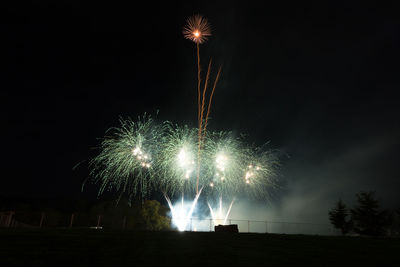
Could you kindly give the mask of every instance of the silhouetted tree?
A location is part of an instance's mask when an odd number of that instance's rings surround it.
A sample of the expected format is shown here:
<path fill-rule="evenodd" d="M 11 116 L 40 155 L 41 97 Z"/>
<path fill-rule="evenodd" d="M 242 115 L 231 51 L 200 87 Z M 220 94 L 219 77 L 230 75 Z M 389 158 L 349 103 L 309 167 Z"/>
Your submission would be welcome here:
<path fill-rule="evenodd" d="M 396 209 L 398 210 L 385 211 L 385 218 L 384 223 L 386 227 L 387 232 L 386 230 L 387 235 L 392 236 L 400 236 L 400 209 Z"/>
<path fill-rule="evenodd" d="M 353 229 L 357 234 L 376 236 L 385 234 L 385 229 L 390 223 L 390 219 L 387 212 L 379 210 L 379 201 L 374 198 L 374 192 L 361 192 L 356 195 L 358 204 L 354 209 L 351 209 L 351 216 L 353 224 Z"/>
<path fill-rule="evenodd" d="M 344 235 L 348 233 L 351 227 L 350 226 L 350 221 L 346 219 L 349 214 L 348 210 L 344 203 L 340 199 L 336 204 L 336 206 L 329 211 L 329 218 L 334 227 L 341 230 L 342 235 Z"/>
<path fill-rule="evenodd" d="M 165 207 L 161 206 L 161 205 L 158 201 L 154 200 L 146 200 L 143 205 L 141 212 L 141 215 L 145 223 L 145 229 L 148 230 L 165 230 L 170 229 L 170 221 L 169 217 L 166 216 L 166 212 Z"/>

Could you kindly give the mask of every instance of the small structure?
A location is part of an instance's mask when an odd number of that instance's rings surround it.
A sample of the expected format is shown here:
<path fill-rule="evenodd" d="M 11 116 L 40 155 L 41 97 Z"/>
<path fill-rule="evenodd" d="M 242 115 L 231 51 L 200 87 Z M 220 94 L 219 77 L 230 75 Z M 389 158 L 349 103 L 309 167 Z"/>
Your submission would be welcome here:
<path fill-rule="evenodd" d="M 229 225 L 216 225 L 214 228 L 215 232 L 229 232 L 236 233 L 240 232 L 238 230 L 238 225 L 236 224 L 233 224 Z"/>

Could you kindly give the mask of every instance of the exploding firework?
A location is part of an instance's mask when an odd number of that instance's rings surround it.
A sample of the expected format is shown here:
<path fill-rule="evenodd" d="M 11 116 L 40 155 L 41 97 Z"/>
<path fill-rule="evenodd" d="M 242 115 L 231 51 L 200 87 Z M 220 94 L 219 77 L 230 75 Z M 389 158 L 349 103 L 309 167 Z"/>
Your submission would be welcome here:
<path fill-rule="evenodd" d="M 99 155 L 90 161 L 91 175 L 94 181 L 100 183 L 99 195 L 106 189 L 113 190 L 134 195 L 138 192 L 144 194 L 149 190 L 156 188 L 169 195 L 175 195 L 184 192 L 190 194 L 196 191 L 197 180 L 196 170 L 200 170 L 199 183 L 209 197 L 215 197 L 245 194 L 259 198 L 265 196 L 267 191 L 276 185 L 275 180 L 275 175 L 279 162 L 274 152 L 261 147 L 248 146 L 243 138 L 236 138 L 229 132 L 207 132 L 202 141 L 203 147 L 201 151 L 202 163 L 200 167 L 198 163 L 198 142 L 197 135 L 198 129 L 175 125 L 169 122 L 157 124 L 148 116 L 143 116 L 136 122 L 129 119 L 125 120 L 120 119 L 121 126 L 110 129 L 102 140 Z"/>
<path fill-rule="evenodd" d="M 126 192 L 130 197 L 140 192 L 143 197 L 153 188 L 156 186 L 155 179 L 154 163 L 156 162 L 156 158 L 158 147 L 157 145 L 161 138 L 162 129 L 154 123 L 151 117 L 145 115 L 136 122 L 129 120 L 120 119 L 121 126 L 112 128 L 107 131 L 107 135 L 103 138 L 100 147 L 101 151 L 89 164 L 91 168 L 91 176 L 95 183 L 100 183 L 99 194 L 102 194 L 106 189 L 119 192 L 121 197 Z"/>
<path fill-rule="evenodd" d="M 244 158 L 245 154 L 243 153 L 244 143 L 237 138 L 232 137 L 232 134 L 228 132 L 208 132 L 205 139 L 203 153 L 205 160 L 203 169 L 206 169 L 206 175 L 201 175 L 201 183 L 207 185 L 207 194 L 213 196 L 217 196 L 239 192 L 242 182 L 241 178 L 244 168 Z"/>
<path fill-rule="evenodd" d="M 203 160 L 200 167 L 198 159 L 198 140 L 197 135 L 198 129 L 178 125 L 168 122 L 157 124 L 149 117 L 145 115 L 136 122 L 129 119 L 120 119 L 120 127 L 111 128 L 102 140 L 100 147 L 101 151 L 95 158 L 90 161 L 91 175 L 94 181 L 100 184 L 99 195 L 106 190 L 119 192 L 120 197 L 125 193 L 131 197 L 137 195 L 144 197 L 150 190 L 154 189 L 162 191 L 170 208 L 174 224 L 181 230 L 185 230 L 201 194 L 205 194 L 210 213 L 215 224 L 225 224 L 236 197 L 248 196 L 265 199 L 276 185 L 276 170 L 279 164 L 274 152 L 262 147 L 248 146 L 243 138 L 235 138 L 231 132 L 207 132 L 201 142 L 203 147 L 200 152 Z M 169 196 L 181 196 L 180 203 L 173 205 Z M 223 208 L 222 199 L 229 199 L 230 203 Z M 197 176 L 200 188 L 197 192 Z M 215 205 L 215 199 L 219 199 L 219 204 Z M 193 199 L 190 203 L 184 199 Z M 198 177 L 195 170 L 199 170 Z"/>
<path fill-rule="evenodd" d="M 244 194 L 253 198 L 266 200 L 270 197 L 270 193 L 274 190 L 271 189 L 277 188 L 277 171 L 280 165 L 278 157 L 276 151 L 272 150 L 266 148 L 267 144 L 259 147 L 249 146 L 246 147 L 244 153 L 246 154 L 246 158 L 245 162 L 248 166 L 245 166 L 245 171 L 242 177 L 243 185 L 243 192 Z"/>
<path fill-rule="evenodd" d="M 197 44 L 201 44 L 205 42 L 211 34 L 211 28 L 209 22 L 208 24 L 208 20 L 200 15 L 195 15 L 187 19 L 187 23 L 184 27 L 183 29 L 183 33 L 184 37 L 196 43 Z"/>
<path fill-rule="evenodd" d="M 158 145 L 161 149 L 158 158 L 158 178 L 159 176 L 161 190 L 165 193 L 173 195 L 177 193 L 186 192 L 192 192 L 194 188 L 196 181 L 197 155 L 197 130 L 186 126 L 182 127 L 168 122 L 164 123 L 164 132 L 162 142 Z"/>

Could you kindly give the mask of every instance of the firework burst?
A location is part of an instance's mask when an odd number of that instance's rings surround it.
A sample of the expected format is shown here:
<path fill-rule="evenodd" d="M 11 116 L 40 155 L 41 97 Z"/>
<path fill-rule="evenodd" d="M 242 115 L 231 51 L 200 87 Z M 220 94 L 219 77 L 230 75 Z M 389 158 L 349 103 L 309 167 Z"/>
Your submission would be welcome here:
<path fill-rule="evenodd" d="M 161 149 L 158 158 L 158 175 L 161 190 L 166 193 L 173 194 L 184 192 L 191 192 L 194 187 L 196 181 L 195 179 L 196 175 L 195 171 L 197 167 L 197 129 L 193 129 L 186 126 L 182 127 L 165 121 L 164 126 L 164 132 L 162 141 L 159 145 Z"/>
<path fill-rule="evenodd" d="M 195 15 L 191 17 L 190 16 L 187 20 L 187 24 L 184 26 L 183 30 L 183 34 L 185 38 L 190 40 L 196 43 L 197 44 L 201 44 L 205 42 L 211 34 L 211 28 L 209 22 L 208 24 L 208 20 L 200 15 Z"/>
<path fill-rule="evenodd" d="M 248 146 L 246 147 L 243 152 L 245 155 L 245 163 L 248 165 L 244 167 L 244 172 L 241 177 L 242 181 L 242 192 L 247 195 L 253 198 L 262 199 L 268 199 L 270 196 L 271 189 L 277 188 L 277 171 L 280 165 L 278 157 L 276 151 L 271 150 L 266 148 L 266 144 L 260 147 Z"/>
<path fill-rule="evenodd" d="M 267 199 L 270 193 L 276 186 L 276 171 L 279 164 L 275 151 L 268 150 L 265 146 L 257 147 L 248 145 L 243 138 L 235 138 L 231 132 L 217 132 L 207 131 L 201 140 L 202 148 L 199 153 L 198 129 L 185 126 L 181 126 L 168 122 L 157 124 L 148 116 L 144 115 L 136 122 L 129 119 L 120 119 L 120 127 L 111 128 L 101 142 L 100 146 L 101 152 L 90 161 L 91 177 L 94 182 L 100 184 L 99 195 L 106 191 L 119 192 L 119 197 L 126 193 L 130 197 L 137 195 L 144 197 L 152 190 L 157 190 L 163 193 L 171 210 L 174 224 L 181 230 L 186 229 L 187 224 L 193 213 L 201 194 L 205 195 L 210 212 L 215 224 L 226 224 L 235 199 L 245 196 L 262 199 Z M 173 205 L 170 196 L 181 198 L 181 203 Z M 229 200 L 231 204 L 223 206 L 223 199 Z M 202 158 L 200 167 L 198 157 Z M 185 198 L 193 200 L 186 203 Z M 220 204 L 215 204 L 217 198 Z"/>
<path fill-rule="evenodd" d="M 238 191 L 242 183 L 241 176 L 244 167 L 243 150 L 243 144 L 240 139 L 234 138 L 230 132 L 209 132 L 205 135 L 203 154 L 205 160 L 203 170 L 206 170 L 206 175 L 202 174 L 200 182 L 207 185 L 207 191 L 208 195 L 217 196 L 224 194 L 231 194 Z"/>
<path fill-rule="evenodd" d="M 106 135 L 102 140 L 100 147 L 101 150 L 98 156 L 91 160 L 89 164 L 91 168 L 91 176 L 95 182 L 100 184 L 99 194 L 103 193 L 105 189 L 119 192 L 121 197 L 125 192 L 130 196 L 136 195 L 139 191 L 143 197 L 156 185 L 154 176 L 155 172 L 155 166 L 158 146 L 157 145 L 161 137 L 162 129 L 154 123 L 151 117 L 145 115 L 136 122 L 129 120 L 120 119 L 120 127 L 115 127 L 108 130 Z"/>
<path fill-rule="evenodd" d="M 279 164 L 274 152 L 263 147 L 248 146 L 243 138 L 236 138 L 229 132 L 207 132 L 202 140 L 202 147 L 200 157 L 202 157 L 202 163 L 199 167 L 197 128 L 182 127 L 168 122 L 157 124 L 148 116 L 143 116 L 136 122 L 129 119 L 120 119 L 121 126 L 109 129 L 100 146 L 101 151 L 95 158 L 90 161 L 91 176 L 95 182 L 100 183 L 99 194 L 103 193 L 105 189 L 118 191 L 122 194 L 135 195 L 139 192 L 144 194 L 152 189 L 157 189 L 169 195 L 175 195 L 185 192 L 189 194 L 196 192 L 197 183 L 201 187 L 207 196 L 212 197 L 231 196 L 244 194 L 259 198 L 265 196 L 268 190 L 276 186 L 275 178 L 276 170 Z M 196 170 L 200 173 L 198 182 Z"/>

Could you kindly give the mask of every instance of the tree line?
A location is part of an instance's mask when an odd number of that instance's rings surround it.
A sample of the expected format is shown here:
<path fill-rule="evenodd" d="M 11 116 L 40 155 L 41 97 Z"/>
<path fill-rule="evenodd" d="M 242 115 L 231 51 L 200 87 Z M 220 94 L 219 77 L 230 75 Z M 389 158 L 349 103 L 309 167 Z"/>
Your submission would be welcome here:
<path fill-rule="evenodd" d="M 337 201 L 335 205 L 329 212 L 329 217 L 330 221 L 336 229 L 339 229 L 343 235 L 350 234 L 355 234 L 369 236 L 400 236 L 400 208 L 393 211 L 381 209 L 379 202 L 375 197 L 375 192 L 362 192 L 356 194 L 356 205 L 352 208 L 348 208 L 342 200 Z"/>
<path fill-rule="evenodd" d="M 82 200 L 76 201 L 49 201 L 23 200 L 9 201 L 0 198 L 0 213 L 3 212 L 13 211 L 11 227 L 100 227 L 108 229 L 153 230 L 171 230 L 171 220 L 168 214 L 168 208 L 162 205 L 156 200 L 133 201 L 129 202 L 127 200 L 121 199 L 118 204 L 113 200 L 104 200 L 95 202 Z"/>

